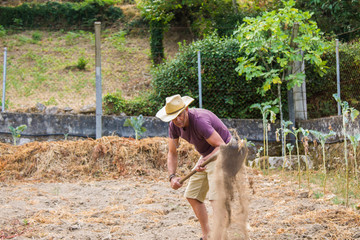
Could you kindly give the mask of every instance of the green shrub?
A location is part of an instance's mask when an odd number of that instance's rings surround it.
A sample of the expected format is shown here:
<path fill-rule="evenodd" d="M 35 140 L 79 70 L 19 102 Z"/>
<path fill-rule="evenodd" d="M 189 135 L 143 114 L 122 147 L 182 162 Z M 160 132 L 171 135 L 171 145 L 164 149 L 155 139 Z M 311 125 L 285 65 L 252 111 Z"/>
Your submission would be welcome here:
<path fill-rule="evenodd" d="M 250 106 L 255 103 L 275 99 L 276 93 L 268 93 L 264 98 L 257 94 L 256 89 L 261 86 L 261 81 L 254 81 L 250 84 L 246 81 L 244 76 L 239 76 L 235 69 L 238 65 L 237 59 L 241 56 L 239 50 L 239 44 L 237 40 L 230 38 L 220 38 L 214 35 L 211 35 L 202 40 L 194 42 L 189 45 L 180 47 L 180 51 L 177 55 L 175 59 L 158 66 L 153 72 L 153 79 L 152 83 L 154 91 L 153 97 L 160 107 L 163 105 L 166 97 L 176 94 L 192 96 L 196 100 L 191 106 L 199 106 L 197 55 L 198 50 L 201 50 L 202 90 L 202 99 L 203 107 L 212 111 L 220 117 L 227 118 L 248 118 L 261 117 L 259 113 L 255 111 L 251 111 Z"/>
<path fill-rule="evenodd" d="M 89 61 L 87 59 L 86 60 L 84 56 L 81 56 L 78 60 L 76 67 L 80 70 L 85 70 L 86 68 L 86 66 Z"/>
<path fill-rule="evenodd" d="M 73 3 L 67 2 L 63 3 L 50 1 L 45 3 L 24 3 L 15 7 L 0 7 L 0 24 L 6 27 L 29 28 L 44 27 L 55 28 L 55 29 L 79 27 L 87 29 L 92 28 L 95 21 L 100 21 L 104 24 L 110 24 L 123 17 L 122 9 L 112 6 L 118 1 L 110 0 L 87 0 L 80 3 Z"/>
<path fill-rule="evenodd" d="M 42 34 L 39 32 L 37 31 L 32 34 L 32 38 L 35 42 L 40 41 L 41 41 L 42 37 Z"/>
<path fill-rule="evenodd" d="M 125 100 L 122 96 L 121 92 L 117 92 L 113 93 L 109 93 L 105 95 L 103 100 L 104 106 L 104 110 L 105 114 L 119 114 L 123 113 L 129 116 L 136 116 L 140 115 L 149 116 L 154 116 L 157 110 L 158 104 L 152 98 L 149 94 L 144 94 L 138 97 L 129 100 Z"/>
<path fill-rule="evenodd" d="M 334 41 L 333 45 L 327 53 L 323 57 L 327 62 L 328 69 L 326 74 L 322 77 L 317 74 L 313 69 L 306 69 L 305 74 L 306 72 L 307 103 L 309 118 L 315 118 L 324 117 L 332 115 L 337 115 L 337 103 L 333 100 L 332 95 L 337 92 L 337 82 L 335 42 Z M 357 109 L 360 109 L 359 93 L 360 75 L 360 41 L 352 43 L 344 43 L 339 45 L 340 75 L 341 98 L 348 102 Z"/>
<path fill-rule="evenodd" d="M 0 37 L 2 37 L 6 36 L 7 33 L 5 28 L 1 25 L 0 26 Z"/>
<path fill-rule="evenodd" d="M 152 20 L 154 21 L 150 21 L 150 40 L 151 54 L 151 58 L 155 64 L 159 64 L 163 61 L 164 57 L 163 34 L 164 36 L 164 23 L 161 21 Z"/>

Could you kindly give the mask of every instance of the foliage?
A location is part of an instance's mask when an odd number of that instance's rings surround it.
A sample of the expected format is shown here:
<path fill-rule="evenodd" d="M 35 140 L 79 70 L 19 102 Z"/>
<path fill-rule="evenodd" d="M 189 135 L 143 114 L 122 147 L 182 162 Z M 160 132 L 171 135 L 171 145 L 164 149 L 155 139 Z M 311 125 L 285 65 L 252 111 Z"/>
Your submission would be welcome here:
<path fill-rule="evenodd" d="M 336 53 L 335 41 L 333 41 L 330 48 L 328 50 L 322 57 L 329 67 L 326 73 L 322 77 L 311 68 L 306 69 L 306 80 L 308 108 L 308 114 L 309 118 L 318 118 L 337 114 L 337 109 L 336 104 L 333 100 L 332 94 L 337 91 Z M 358 99 L 358 86 L 360 82 L 360 40 L 352 43 L 339 43 L 339 59 L 341 94 L 342 98 L 358 109 L 360 108 L 360 103 Z"/>
<path fill-rule="evenodd" d="M 87 0 L 80 3 L 72 3 L 68 2 L 64 3 L 49 1 L 45 3 L 24 3 L 15 7 L 0 7 L 0 24 L 7 27 L 14 27 L 21 28 L 25 27 L 30 28 L 44 27 L 45 26 L 51 28 L 65 28 L 63 27 L 73 28 L 74 26 L 86 28 L 93 28 L 94 21 L 100 21 L 105 24 L 114 22 L 122 17 L 122 10 L 113 6 L 117 1 L 111 0 Z"/>
<path fill-rule="evenodd" d="M 287 88 L 290 89 L 297 85 L 300 86 L 303 81 L 304 77 L 303 73 L 290 74 L 283 77 L 291 68 L 292 61 L 299 61 L 306 60 L 313 65 L 317 66 L 320 73 L 325 72 L 325 63 L 321 58 L 322 53 L 325 51 L 326 45 L 321 39 L 321 34 L 314 21 L 310 21 L 311 14 L 307 12 L 302 12 L 292 7 L 296 3 L 292 0 L 290 1 L 282 1 L 285 6 L 277 11 L 265 12 L 261 17 L 244 19 L 245 23 L 241 25 L 236 33 L 240 44 L 240 49 L 246 56 L 239 58 L 238 74 L 245 74 L 247 80 L 256 79 L 260 77 L 264 79 L 264 83 L 258 91 L 263 94 L 269 90 L 273 84 L 281 84 L 284 80 L 287 84 Z M 297 37 L 291 36 L 296 22 L 299 27 Z M 303 50 L 303 56 L 299 54 L 299 50 Z"/>
<path fill-rule="evenodd" d="M 299 133 L 303 131 L 303 129 L 302 128 L 296 129 L 294 126 L 292 130 L 288 129 L 285 129 L 283 130 L 285 134 L 291 133 L 295 138 L 295 143 L 297 151 L 298 170 L 298 179 L 299 189 L 301 186 L 301 173 L 300 156 L 298 140 L 299 138 Z M 294 123 L 290 123 L 291 126 Z"/>
<path fill-rule="evenodd" d="M 2 37 L 6 36 L 7 32 L 5 28 L 1 25 L 0 26 L 0 37 Z"/>
<path fill-rule="evenodd" d="M 27 129 L 27 126 L 25 125 L 21 125 L 15 128 L 11 126 L 9 126 L 9 129 L 12 135 L 13 139 L 14 145 L 17 145 L 17 139 L 20 138 L 22 132 Z"/>
<path fill-rule="evenodd" d="M 137 97 L 133 99 L 127 100 L 123 98 L 121 92 L 116 92 L 114 93 L 109 93 L 104 96 L 103 100 L 104 104 L 104 108 L 105 114 L 120 114 L 122 113 L 131 116 L 139 115 L 140 114 L 148 116 L 154 116 L 157 110 L 158 104 L 154 101 L 150 95 L 146 93 L 141 96 Z"/>
<path fill-rule="evenodd" d="M 156 64 L 160 64 L 164 58 L 164 52 L 163 39 L 164 27 L 164 23 L 161 21 L 152 20 L 151 22 L 150 20 L 150 39 L 151 57 L 154 63 Z"/>
<path fill-rule="evenodd" d="M 353 161 L 354 165 L 353 166 L 354 180 L 359 184 L 358 176 L 358 172 L 357 155 L 357 148 L 359 144 L 360 138 L 360 134 L 353 135 L 353 136 L 348 134 L 348 136 L 347 136 L 349 139 L 353 148 Z"/>
<path fill-rule="evenodd" d="M 358 117 L 359 113 L 359 111 L 349 106 L 348 102 L 344 101 L 343 102 L 338 94 L 333 94 L 333 96 L 337 102 L 341 105 L 342 112 L 343 126 L 344 149 L 345 165 L 346 185 L 346 206 L 348 206 L 348 200 L 349 180 L 349 173 L 348 175 L 349 167 L 347 155 L 347 133 L 346 126 L 349 121 L 348 118 L 349 113 L 352 121 L 353 121 Z"/>
<path fill-rule="evenodd" d="M 303 144 L 305 155 L 305 163 L 307 179 L 307 185 L 310 192 L 310 179 L 309 166 L 308 155 L 309 147 L 308 143 L 309 139 L 309 135 L 310 133 L 308 129 L 299 128 L 301 129 L 302 136 L 301 141 Z"/>
<path fill-rule="evenodd" d="M 203 107 L 212 111 L 220 117 L 231 118 L 254 118 L 261 117 L 261 114 L 252 112 L 249 106 L 255 103 L 274 99 L 274 95 L 270 92 L 266 97 L 262 97 L 253 90 L 257 87 L 260 87 L 261 82 L 257 81 L 250 84 L 246 82 L 244 77 L 239 76 L 235 69 L 237 65 L 237 59 L 241 56 L 239 50 L 239 45 L 236 39 L 230 38 L 221 38 L 213 34 L 198 41 L 194 42 L 189 45 L 181 44 L 179 53 L 172 60 L 160 65 L 153 70 L 152 75 L 153 75 L 152 86 L 154 91 L 153 96 L 156 101 L 161 105 L 166 97 L 177 94 L 190 96 L 196 99 L 193 106 L 198 105 L 198 60 L 197 56 L 199 50 L 201 55 L 201 64 L 202 96 Z"/>
<path fill-rule="evenodd" d="M 264 143 L 263 144 L 265 150 L 264 153 L 264 161 L 266 156 L 268 157 L 269 156 L 268 151 L 268 118 L 270 113 L 270 122 L 274 123 L 276 119 L 276 115 L 279 111 L 278 106 L 278 99 L 273 100 L 275 101 L 271 101 L 263 103 L 256 103 L 250 106 L 250 109 L 255 108 L 259 109 L 262 115 L 263 125 L 263 139 Z M 269 166 L 266 168 L 269 169 Z M 263 166 L 265 167 L 265 163 Z"/>
<path fill-rule="evenodd" d="M 135 137 L 137 141 L 143 133 L 147 131 L 147 129 L 146 128 L 142 126 L 144 122 L 144 119 L 142 115 L 141 114 L 137 117 L 131 117 L 126 119 L 124 123 L 124 126 L 130 126 L 134 129 L 135 133 Z"/>
<path fill-rule="evenodd" d="M 237 22 L 242 20 L 243 16 L 242 14 L 236 14 L 237 6 L 233 6 L 231 0 L 211 0 L 206 2 L 199 0 L 140 0 L 138 6 L 142 14 L 150 23 L 151 58 L 157 64 L 161 63 L 164 57 L 163 38 L 163 34 L 171 23 L 175 26 L 187 27 L 194 37 L 199 37 L 205 34 L 211 33 L 218 28 L 221 35 L 231 35 Z M 236 13 L 232 13 L 234 8 Z"/>
<path fill-rule="evenodd" d="M 312 11 L 314 13 L 312 16 L 312 20 L 316 21 L 320 29 L 324 32 L 336 34 L 342 40 L 346 41 L 350 41 L 360 36 L 359 28 L 360 24 L 360 1 L 348 0 L 339 1 L 337 0 L 297 0 L 296 4 L 300 9 Z"/>
<path fill-rule="evenodd" d="M 325 151 L 325 144 L 328 138 L 335 135 L 335 132 L 331 131 L 330 132 L 326 134 L 318 131 L 312 130 L 310 130 L 310 133 L 319 141 L 320 141 L 322 147 L 323 159 L 323 171 L 324 175 L 323 186 L 323 194 L 325 195 L 326 188 L 327 172 L 326 166 Z"/>
<path fill-rule="evenodd" d="M 80 58 L 78 59 L 76 67 L 80 70 L 85 70 L 86 68 L 86 66 L 89 61 L 90 60 L 87 60 L 84 56 L 80 56 L 82 57 L 78 57 Z"/>

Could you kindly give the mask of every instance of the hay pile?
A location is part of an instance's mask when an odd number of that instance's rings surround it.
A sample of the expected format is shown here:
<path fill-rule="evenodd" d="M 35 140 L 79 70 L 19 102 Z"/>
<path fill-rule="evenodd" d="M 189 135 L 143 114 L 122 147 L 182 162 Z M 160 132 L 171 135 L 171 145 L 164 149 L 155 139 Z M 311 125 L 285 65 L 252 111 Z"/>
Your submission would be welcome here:
<path fill-rule="evenodd" d="M 132 175 L 167 174 L 166 166 L 167 154 L 167 139 L 157 137 L 138 140 L 113 136 L 96 139 L 89 139 L 74 141 L 42 142 L 33 142 L 20 146 L 16 146 L 0 143 L 0 181 L 21 180 L 41 180 L 66 181 L 95 178 L 100 179 L 130 174 Z M 196 152 L 192 146 L 183 140 L 179 150 L 179 169 L 184 172 L 191 168 L 197 160 L 198 156 Z"/>

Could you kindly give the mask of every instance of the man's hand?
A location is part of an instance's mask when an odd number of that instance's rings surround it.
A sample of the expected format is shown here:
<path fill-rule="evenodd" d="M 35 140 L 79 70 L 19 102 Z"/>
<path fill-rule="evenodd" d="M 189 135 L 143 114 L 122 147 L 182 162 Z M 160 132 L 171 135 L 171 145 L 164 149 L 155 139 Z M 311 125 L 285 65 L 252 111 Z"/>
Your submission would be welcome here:
<path fill-rule="evenodd" d="M 171 183 L 171 187 L 176 190 L 180 188 L 181 186 L 182 188 L 182 184 L 179 182 L 181 178 L 179 177 L 173 177 L 170 182 Z"/>
<path fill-rule="evenodd" d="M 206 165 L 205 167 L 201 167 L 201 166 L 205 161 L 206 160 L 202 157 L 201 156 L 197 163 L 195 169 L 197 172 L 202 172 L 206 170 Z"/>

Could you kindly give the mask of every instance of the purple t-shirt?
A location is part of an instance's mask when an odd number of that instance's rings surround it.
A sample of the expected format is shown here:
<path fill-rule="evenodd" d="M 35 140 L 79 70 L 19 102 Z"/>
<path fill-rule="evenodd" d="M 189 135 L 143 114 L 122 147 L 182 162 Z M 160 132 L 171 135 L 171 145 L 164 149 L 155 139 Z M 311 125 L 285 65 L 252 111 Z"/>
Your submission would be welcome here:
<path fill-rule="evenodd" d="M 180 137 L 184 139 L 195 146 L 196 150 L 203 156 L 207 156 L 215 149 L 205 140 L 209 138 L 214 131 L 217 131 L 226 144 L 230 141 L 231 135 L 229 131 L 222 121 L 213 113 L 211 111 L 204 109 L 198 109 L 189 109 L 189 125 L 185 128 L 180 128 L 176 126 L 173 122 L 170 122 L 169 127 L 169 134 L 170 138 L 175 139 Z"/>

